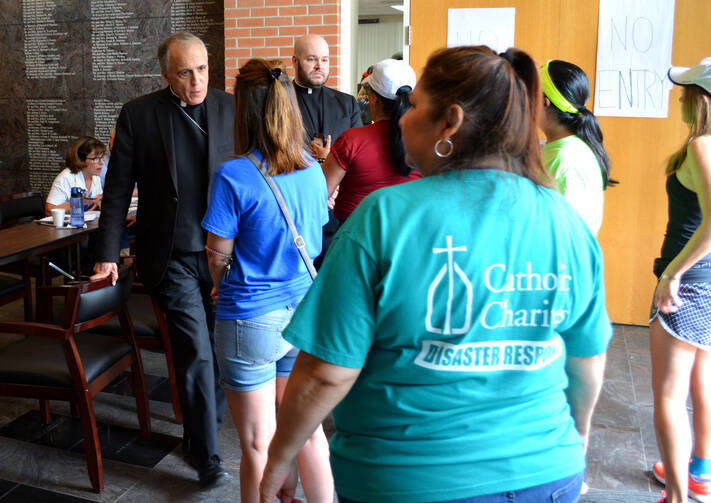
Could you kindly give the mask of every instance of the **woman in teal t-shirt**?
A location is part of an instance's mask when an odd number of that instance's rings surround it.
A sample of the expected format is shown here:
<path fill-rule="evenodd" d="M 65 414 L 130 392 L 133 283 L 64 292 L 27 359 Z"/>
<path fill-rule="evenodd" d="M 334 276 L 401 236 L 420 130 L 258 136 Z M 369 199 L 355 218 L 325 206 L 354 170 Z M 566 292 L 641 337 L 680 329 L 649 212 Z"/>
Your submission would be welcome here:
<path fill-rule="evenodd" d="M 544 113 L 542 114 L 540 126 L 548 140 L 542 151 L 542 160 L 544 165 L 556 181 L 558 189 L 581 216 L 592 233 L 596 235 L 602 223 L 603 209 L 603 192 L 607 186 L 617 183 L 609 177 L 610 163 L 602 142 L 602 133 L 596 118 L 585 106 L 590 93 L 587 75 L 577 66 L 568 62 L 557 60 L 550 60 L 539 69 L 544 96 Z"/>
<path fill-rule="evenodd" d="M 279 413 L 261 488 L 261 502 L 272 502 L 280 487 L 287 495 L 294 487 L 285 483 L 297 451 L 332 408 L 336 432 L 331 439 L 330 457 L 339 502 L 418 503 L 515 501 L 521 503 L 578 502 L 585 462 L 584 447 L 601 382 L 611 327 L 605 308 L 601 255 L 597 242 L 567 202 L 552 187 L 541 161 L 536 122 L 542 98 L 536 64 L 525 52 L 512 48 L 499 55 L 485 46 L 442 49 L 431 56 L 411 96 L 412 106 L 400 120 L 408 165 L 419 168 L 424 178 L 372 192 L 360 203 L 336 235 L 317 278 L 284 331 L 284 338 L 300 349 Z"/>

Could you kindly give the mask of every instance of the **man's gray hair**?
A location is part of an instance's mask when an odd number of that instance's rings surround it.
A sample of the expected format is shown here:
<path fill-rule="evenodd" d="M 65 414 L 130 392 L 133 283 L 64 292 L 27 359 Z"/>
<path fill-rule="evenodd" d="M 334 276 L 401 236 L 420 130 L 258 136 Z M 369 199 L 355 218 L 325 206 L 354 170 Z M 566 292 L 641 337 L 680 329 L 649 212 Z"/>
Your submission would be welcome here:
<path fill-rule="evenodd" d="M 170 46 L 174 43 L 186 44 L 191 43 L 200 43 L 207 55 L 207 49 L 204 43 L 200 38 L 189 32 L 185 31 L 180 31 L 172 34 L 163 40 L 159 46 L 157 54 L 160 66 L 162 72 L 169 73 L 169 54 Z"/>

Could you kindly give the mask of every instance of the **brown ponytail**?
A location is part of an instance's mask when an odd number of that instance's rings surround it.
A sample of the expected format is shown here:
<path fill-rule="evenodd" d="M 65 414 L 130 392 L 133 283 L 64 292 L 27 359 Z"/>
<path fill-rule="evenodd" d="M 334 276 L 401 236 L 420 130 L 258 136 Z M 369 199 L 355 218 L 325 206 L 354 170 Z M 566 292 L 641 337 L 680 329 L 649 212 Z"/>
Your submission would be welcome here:
<path fill-rule="evenodd" d="M 538 184 L 552 186 L 552 180 L 542 166 L 538 141 L 537 124 L 541 109 L 542 100 L 537 67 L 531 57 L 520 49 L 512 48 L 498 55 L 486 46 L 465 46 L 438 50 L 430 56 L 418 85 L 424 88 L 432 101 L 433 119 L 439 119 L 452 104 L 458 104 L 464 111 L 463 123 L 453 138 L 454 150 L 446 163 L 440 166 L 443 171 L 469 168 L 485 158 L 497 158 L 501 160 L 502 168 L 528 178 Z"/>
<path fill-rule="evenodd" d="M 302 119 L 292 84 L 286 73 L 283 63 L 277 60 L 251 59 L 240 70 L 236 78 L 235 91 L 236 112 L 234 125 L 235 145 L 235 152 L 238 156 L 247 154 L 257 149 L 267 161 L 268 172 L 272 175 L 290 173 L 297 169 L 303 169 L 309 164 L 303 141 L 304 136 Z"/>

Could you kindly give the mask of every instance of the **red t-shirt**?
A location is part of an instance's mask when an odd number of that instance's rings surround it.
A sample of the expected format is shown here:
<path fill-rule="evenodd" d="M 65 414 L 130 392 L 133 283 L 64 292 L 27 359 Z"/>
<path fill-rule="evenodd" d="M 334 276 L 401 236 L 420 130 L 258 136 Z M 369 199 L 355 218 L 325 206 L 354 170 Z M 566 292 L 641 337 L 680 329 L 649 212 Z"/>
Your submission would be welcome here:
<path fill-rule="evenodd" d="M 389 132 L 390 121 L 385 120 L 361 127 L 352 128 L 342 133 L 332 147 L 330 151 L 339 164 L 346 172 L 344 177 L 339 186 L 339 191 L 334 210 L 335 216 L 340 220 L 345 220 L 353 211 L 365 196 L 380 188 L 398 184 L 421 178 L 421 174 L 416 170 L 411 171 L 408 177 L 404 177 L 397 172 L 390 159 Z"/>

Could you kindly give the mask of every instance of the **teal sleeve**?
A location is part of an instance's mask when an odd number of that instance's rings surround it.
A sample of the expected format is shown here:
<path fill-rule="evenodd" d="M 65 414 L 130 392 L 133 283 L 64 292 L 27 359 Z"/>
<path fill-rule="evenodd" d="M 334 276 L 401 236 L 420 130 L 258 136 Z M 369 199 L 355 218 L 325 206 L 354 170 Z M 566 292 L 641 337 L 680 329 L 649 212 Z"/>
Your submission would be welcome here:
<path fill-rule="evenodd" d="M 343 229 L 336 235 L 315 281 L 297 309 L 290 323 L 283 333 L 285 339 L 303 351 L 332 364 L 352 368 L 362 368 L 373 343 L 375 330 L 375 302 L 374 286 L 376 282 L 376 263 L 354 238 Z"/>
<path fill-rule="evenodd" d="M 613 333 L 611 323 L 605 306 L 605 293 L 602 262 L 601 254 L 597 243 L 592 243 L 593 250 L 592 257 L 592 273 L 589 284 L 582 283 L 577 285 L 578 292 L 574 294 L 574 302 L 578 305 L 571 308 L 570 318 L 564 327 L 560 327 L 559 332 L 565 342 L 567 355 L 577 357 L 589 357 L 603 353 L 607 348 Z"/>

